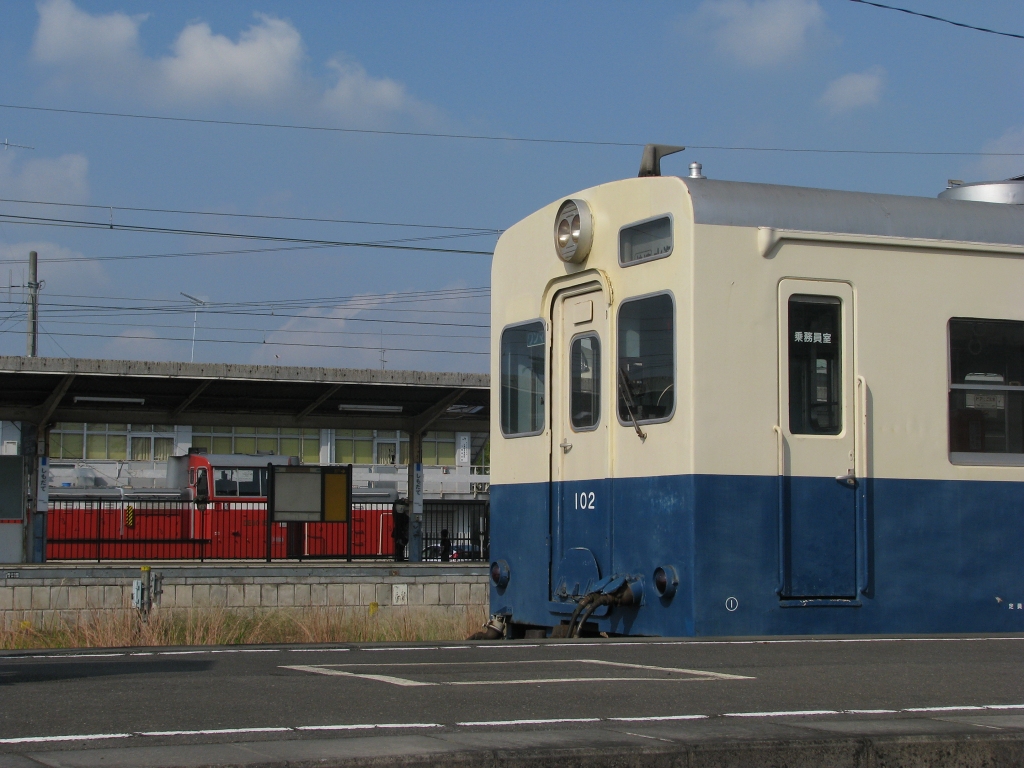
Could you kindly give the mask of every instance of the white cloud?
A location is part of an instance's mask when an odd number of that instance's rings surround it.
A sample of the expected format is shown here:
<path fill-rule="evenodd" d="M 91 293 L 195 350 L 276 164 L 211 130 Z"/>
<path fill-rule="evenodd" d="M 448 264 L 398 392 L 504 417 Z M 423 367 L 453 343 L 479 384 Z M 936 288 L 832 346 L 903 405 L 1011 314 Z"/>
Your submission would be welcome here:
<path fill-rule="evenodd" d="M 885 70 L 879 66 L 874 66 L 861 73 L 851 73 L 838 78 L 830 83 L 821 97 L 820 102 L 833 114 L 839 114 L 878 103 L 884 84 Z"/>
<path fill-rule="evenodd" d="M 69 64 L 76 65 L 88 60 L 92 66 L 119 65 L 126 59 L 138 55 L 138 29 L 145 16 L 131 17 L 122 13 L 94 16 L 81 11 L 69 0 L 46 0 L 38 4 L 40 19 L 32 50 L 35 60 L 49 64 Z"/>
<path fill-rule="evenodd" d="M 774 65 L 796 57 L 806 48 L 812 38 L 823 31 L 825 15 L 817 0 L 710 0 L 702 5 L 698 17 L 711 26 L 711 33 L 719 50 L 746 65 L 755 66 Z"/>
<path fill-rule="evenodd" d="M 173 56 L 159 60 L 158 67 L 161 83 L 173 96 L 186 101 L 222 99 L 232 101 L 267 101 L 286 95 L 300 83 L 303 48 L 300 34 L 290 23 L 258 13 L 259 22 L 241 33 L 237 43 L 222 35 L 215 35 L 206 23 L 191 24 L 182 31 L 173 45 Z"/>
<path fill-rule="evenodd" d="M 88 160 L 84 155 L 70 154 L 55 158 L 41 158 L 18 161 L 13 152 L 2 152 L 0 156 L 0 197 L 16 199 L 67 202 L 84 202 L 88 197 Z"/>
<path fill-rule="evenodd" d="M 1024 174 L 1024 157 L 1016 157 L 1004 156 L 1002 157 L 983 157 L 978 166 L 979 174 L 981 179 L 990 180 L 997 180 L 1015 177 Z M 1007 130 L 997 139 L 987 142 L 983 147 L 983 152 L 994 153 L 1011 153 L 1024 154 L 1024 126 L 1017 126 Z"/>
<path fill-rule="evenodd" d="M 307 62 L 301 34 L 289 21 L 262 14 L 234 40 L 214 32 L 206 22 L 194 22 L 183 28 L 172 44 L 170 56 L 148 57 L 140 50 L 139 31 L 145 17 L 122 14 L 91 15 L 78 8 L 71 0 L 42 0 L 38 5 L 40 20 L 33 48 L 34 61 L 49 68 L 54 82 L 65 86 L 83 84 L 95 91 L 162 104 L 189 104 L 229 103 L 237 105 L 279 106 L 286 104 L 304 106 L 350 122 L 375 123 L 402 114 L 423 120 L 432 118 L 435 110 L 410 96 L 403 85 L 389 78 L 372 76 L 359 64 L 340 57 L 326 62 L 332 84 L 319 88 L 305 67 Z"/>

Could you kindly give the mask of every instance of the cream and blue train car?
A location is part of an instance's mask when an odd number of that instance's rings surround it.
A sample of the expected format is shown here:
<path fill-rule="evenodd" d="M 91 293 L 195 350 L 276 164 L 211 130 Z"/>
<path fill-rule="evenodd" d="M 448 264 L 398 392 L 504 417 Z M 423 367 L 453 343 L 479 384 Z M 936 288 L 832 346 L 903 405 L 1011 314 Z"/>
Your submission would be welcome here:
<path fill-rule="evenodd" d="M 690 636 L 1024 631 L 1024 205 L 1024 181 L 957 187 L 935 199 L 708 180 L 694 163 L 690 177 L 645 176 L 597 186 L 551 204 L 508 229 L 499 240 L 492 267 L 492 362 L 491 611 L 504 617 L 513 631 Z"/>

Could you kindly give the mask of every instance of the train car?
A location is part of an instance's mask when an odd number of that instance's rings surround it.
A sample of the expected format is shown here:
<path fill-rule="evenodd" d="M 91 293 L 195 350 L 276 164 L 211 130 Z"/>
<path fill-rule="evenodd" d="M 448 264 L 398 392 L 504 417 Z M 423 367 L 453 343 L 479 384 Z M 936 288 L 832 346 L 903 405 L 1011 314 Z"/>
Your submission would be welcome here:
<path fill-rule="evenodd" d="M 491 607 L 513 634 L 710 636 L 1023 631 L 1024 625 L 1024 211 L 1024 180 L 953 187 L 935 199 L 712 180 L 694 163 L 688 178 L 659 175 L 659 147 L 647 147 L 640 177 L 603 184 L 556 201 L 509 228 L 498 242 L 492 265 L 492 364 Z"/>

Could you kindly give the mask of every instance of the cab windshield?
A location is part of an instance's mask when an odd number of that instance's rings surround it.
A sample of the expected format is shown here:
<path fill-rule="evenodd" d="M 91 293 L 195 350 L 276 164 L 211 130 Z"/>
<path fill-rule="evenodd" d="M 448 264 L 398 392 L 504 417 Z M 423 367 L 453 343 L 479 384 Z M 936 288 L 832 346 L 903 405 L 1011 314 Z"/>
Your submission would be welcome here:
<path fill-rule="evenodd" d="M 268 472 L 266 468 L 253 467 L 249 468 L 233 468 L 215 467 L 212 471 L 214 479 L 214 491 L 216 496 L 249 497 L 265 497 L 267 493 L 267 484 Z"/>

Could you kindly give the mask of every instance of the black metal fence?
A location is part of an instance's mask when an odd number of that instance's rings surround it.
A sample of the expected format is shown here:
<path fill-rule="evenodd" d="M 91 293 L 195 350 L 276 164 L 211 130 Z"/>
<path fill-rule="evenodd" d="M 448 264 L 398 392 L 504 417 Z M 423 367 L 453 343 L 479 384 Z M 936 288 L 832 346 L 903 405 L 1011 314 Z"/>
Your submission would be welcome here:
<path fill-rule="evenodd" d="M 348 522 L 302 523 L 268 522 L 265 502 L 209 502 L 130 500 L 94 500 L 51 500 L 47 518 L 47 560 L 184 560 L 389 559 L 394 557 L 392 505 L 378 503 L 355 503 Z M 486 560 L 488 556 L 489 504 L 485 501 L 448 501 L 424 500 L 424 560 Z"/>

